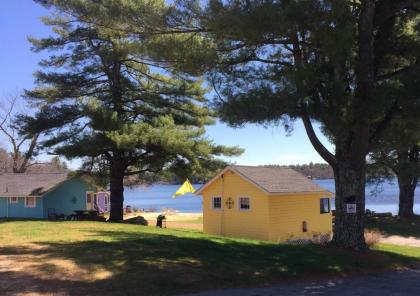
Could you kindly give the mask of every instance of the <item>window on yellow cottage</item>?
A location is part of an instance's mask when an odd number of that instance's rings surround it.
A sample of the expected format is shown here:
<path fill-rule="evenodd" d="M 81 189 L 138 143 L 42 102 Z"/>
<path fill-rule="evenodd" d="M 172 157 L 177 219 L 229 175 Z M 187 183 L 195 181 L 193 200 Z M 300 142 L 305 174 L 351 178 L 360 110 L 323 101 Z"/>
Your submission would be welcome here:
<path fill-rule="evenodd" d="M 28 208 L 35 208 L 36 206 L 36 197 L 32 196 L 27 196 L 29 197 L 25 197 L 25 207 Z"/>
<path fill-rule="evenodd" d="M 250 210 L 250 198 L 248 197 L 239 197 L 239 203 L 238 201 L 239 209 L 240 210 Z"/>
<path fill-rule="evenodd" d="M 222 198 L 220 197 L 213 197 L 212 200 L 212 208 L 215 209 L 221 209 L 222 207 Z"/>
<path fill-rule="evenodd" d="M 18 203 L 18 197 L 10 197 L 9 199 L 9 203 L 14 204 Z"/>
<path fill-rule="evenodd" d="M 330 211 L 330 199 L 328 198 L 321 198 L 320 201 L 320 212 L 321 214 L 325 213 L 329 213 Z"/>

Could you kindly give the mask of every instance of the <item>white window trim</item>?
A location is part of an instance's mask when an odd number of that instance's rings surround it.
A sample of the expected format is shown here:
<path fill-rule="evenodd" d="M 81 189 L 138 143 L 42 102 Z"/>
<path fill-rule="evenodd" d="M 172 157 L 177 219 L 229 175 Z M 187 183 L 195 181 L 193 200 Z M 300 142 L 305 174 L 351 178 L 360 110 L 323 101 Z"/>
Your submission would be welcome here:
<path fill-rule="evenodd" d="M 108 212 L 110 211 L 110 196 L 109 192 L 101 192 L 105 194 L 104 195 L 105 201 L 104 199 L 105 207 L 105 211 Z"/>
<path fill-rule="evenodd" d="M 238 206 L 237 206 L 239 211 L 242 211 L 246 212 L 251 211 L 251 197 L 247 196 L 240 196 L 237 198 L 237 202 Z M 249 201 L 249 208 L 247 209 L 243 209 L 241 208 L 241 204 L 240 202 L 241 198 L 247 198 Z"/>
<path fill-rule="evenodd" d="M 36 196 L 27 196 L 26 198 L 25 196 L 24 207 L 27 208 L 36 208 L 37 200 Z M 34 205 L 30 205 L 30 207 L 27 203 L 28 198 L 33 198 L 34 200 Z"/>
<path fill-rule="evenodd" d="M 221 198 L 221 196 L 213 196 L 211 199 L 211 208 L 216 211 L 218 211 L 222 210 L 223 206 L 222 196 Z M 216 198 L 220 198 L 220 208 L 215 208 L 214 205 L 214 199 Z"/>
<path fill-rule="evenodd" d="M 9 197 L 9 204 L 18 204 L 19 198 L 18 197 Z M 15 198 L 17 200 L 14 201 L 13 199 Z"/>
<path fill-rule="evenodd" d="M 89 202 L 88 204 L 88 196 L 89 194 L 94 194 L 94 191 L 86 191 L 85 196 L 86 205 L 86 209 L 89 209 L 89 205 L 94 205 L 93 195 L 92 195 L 91 200 L 90 204 Z"/>
<path fill-rule="evenodd" d="M 321 207 L 320 209 L 320 213 L 321 215 L 326 214 L 332 213 L 331 212 L 331 199 L 328 197 L 322 197 L 321 196 L 320 201 L 323 199 L 328 199 L 328 212 L 321 212 Z"/>

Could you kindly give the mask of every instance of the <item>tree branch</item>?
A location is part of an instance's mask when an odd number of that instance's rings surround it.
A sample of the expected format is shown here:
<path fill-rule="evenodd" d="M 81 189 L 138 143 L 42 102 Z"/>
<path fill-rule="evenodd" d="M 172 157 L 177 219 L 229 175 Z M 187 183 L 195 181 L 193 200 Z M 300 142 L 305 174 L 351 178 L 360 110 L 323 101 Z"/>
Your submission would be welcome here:
<path fill-rule="evenodd" d="M 30 145 L 26 153 L 25 154 L 24 159 L 18 170 L 19 170 L 19 173 L 23 173 L 25 172 L 28 165 L 29 160 L 33 157 L 34 151 L 38 141 L 39 135 L 40 134 L 36 134 L 32 137 Z"/>
<path fill-rule="evenodd" d="M 159 169 L 154 170 L 149 168 L 148 169 L 144 169 L 136 171 L 125 172 L 124 174 L 125 176 L 129 176 L 143 173 L 148 172 L 152 172 L 156 173 L 160 171 Z"/>
<path fill-rule="evenodd" d="M 379 138 L 393 118 L 398 111 L 399 109 L 399 101 L 397 98 L 392 105 L 388 110 L 385 115 L 382 121 L 378 123 L 374 131 L 371 132 L 369 143 L 373 143 Z"/>
<path fill-rule="evenodd" d="M 417 60 L 415 63 L 410 66 L 397 70 L 393 72 L 388 73 L 380 75 L 379 75 L 375 78 L 379 81 L 381 80 L 393 78 L 393 77 L 405 72 L 409 71 L 410 70 L 415 66 L 417 65 Z"/>
<path fill-rule="evenodd" d="M 414 6 L 418 0 L 383 0 L 376 4 L 375 21 L 375 25 L 381 25 L 382 23 L 390 18 L 395 17 L 398 13 L 404 9 L 417 9 Z"/>
<path fill-rule="evenodd" d="M 315 149 L 324 160 L 328 163 L 334 168 L 338 167 L 337 166 L 337 162 L 336 158 L 321 142 L 317 136 L 313 128 L 313 126 L 307 113 L 305 108 L 303 107 L 302 106 L 301 112 L 301 116 L 306 132 L 311 143 Z"/>
<path fill-rule="evenodd" d="M 26 167 L 27 168 L 37 165 L 46 165 L 50 163 L 47 162 L 34 162 L 27 164 Z"/>

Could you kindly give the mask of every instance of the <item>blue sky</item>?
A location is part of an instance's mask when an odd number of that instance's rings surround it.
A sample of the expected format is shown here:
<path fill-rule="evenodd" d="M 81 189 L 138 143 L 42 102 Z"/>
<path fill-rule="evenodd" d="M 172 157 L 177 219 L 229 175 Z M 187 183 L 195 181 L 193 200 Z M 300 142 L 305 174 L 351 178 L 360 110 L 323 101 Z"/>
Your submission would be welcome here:
<path fill-rule="evenodd" d="M 2 70 L 0 76 L 0 100 L 4 100 L 7 95 L 15 93 L 23 89 L 32 88 L 34 80 L 32 74 L 38 68 L 37 63 L 46 53 L 32 53 L 26 36 L 44 37 L 50 35 L 50 29 L 41 23 L 40 17 L 49 13 L 31 0 L 9 0 L 2 2 L 2 8 L 0 12 L 0 38 L 2 42 L 0 46 L 0 63 Z M 302 123 L 298 121 L 291 136 L 287 136 L 281 127 L 274 127 L 266 128 L 254 125 L 249 125 L 240 129 L 232 129 L 222 123 L 218 123 L 214 126 L 208 127 L 207 134 L 216 144 L 237 145 L 245 149 L 244 155 L 228 160 L 241 164 L 255 165 L 264 164 L 298 164 L 323 161 L 313 148 L 306 136 Z M 332 151 L 332 145 L 318 132 L 323 143 Z M 74 162 L 71 167 L 77 167 L 78 162 Z M 4 142 L 3 147 L 8 146 Z"/>

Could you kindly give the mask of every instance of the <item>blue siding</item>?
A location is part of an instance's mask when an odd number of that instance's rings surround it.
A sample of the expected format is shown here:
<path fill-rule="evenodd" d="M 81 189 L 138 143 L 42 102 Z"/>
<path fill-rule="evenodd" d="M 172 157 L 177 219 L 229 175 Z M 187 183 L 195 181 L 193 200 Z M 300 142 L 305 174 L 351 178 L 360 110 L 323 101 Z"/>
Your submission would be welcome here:
<path fill-rule="evenodd" d="M 56 213 L 61 213 L 67 215 L 72 214 L 74 210 L 86 210 L 86 191 L 96 191 L 95 187 L 89 185 L 80 178 L 73 178 L 63 183 L 57 188 L 47 194 L 43 197 L 44 201 L 44 218 L 48 217 L 48 208 L 54 208 Z"/>
<path fill-rule="evenodd" d="M 96 188 L 87 184 L 86 182 L 79 178 L 73 178 L 66 181 L 56 188 L 42 197 L 36 197 L 36 208 L 25 208 L 25 197 L 18 197 L 18 203 L 14 204 L 8 202 L 7 198 L 3 197 L 0 197 L 0 217 L 21 218 L 34 218 L 39 219 L 48 217 L 48 208 L 54 208 L 56 213 L 61 213 L 67 215 L 72 214 L 74 210 L 86 210 L 86 191 L 96 191 Z"/>
<path fill-rule="evenodd" d="M 6 198 L 0 198 L 0 217 L 21 218 L 34 218 L 38 219 L 43 218 L 43 201 L 41 197 L 36 198 L 36 208 L 25 208 L 25 197 L 18 197 L 18 203 L 8 203 Z"/>
<path fill-rule="evenodd" d="M 2 197 L 0 197 L 0 217 L 7 217 L 7 199 Z"/>
<path fill-rule="evenodd" d="M 43 218 L 43 201 L 41 197 L 37 197 L 36 200 L 36 207 L 34 208 L 25 208 L 25 198 L 23 197 L 19 197 L 18 199 L 18 203 L 16 204 L 10 204 L 9 202 L 9 217 L 23 218 L 27 217 L 32 218 Z"/>

